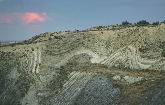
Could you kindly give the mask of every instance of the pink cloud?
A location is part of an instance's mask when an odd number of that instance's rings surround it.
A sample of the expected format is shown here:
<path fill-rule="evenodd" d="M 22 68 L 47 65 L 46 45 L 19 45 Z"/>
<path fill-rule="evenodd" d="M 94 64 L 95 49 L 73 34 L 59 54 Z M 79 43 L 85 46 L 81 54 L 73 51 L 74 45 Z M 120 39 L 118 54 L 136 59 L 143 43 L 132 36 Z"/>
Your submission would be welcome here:
<path fill-rule="evenodd" d="M 40 22 L 45 22 L 46 20 L 50 20 L 51 18 L 47 16 L 46 12 L 40 13 L 41 14 L 33 12 L 29 12 L 23 13 L 14 12 L 12 13 L 1 13 L 0 16 L 0 23 L 6 23 L 19 22 L 23 22 L 25 24 L 35 23 Z"/>
<path fill-rule="evenodd" d="M 45 20 L 46 19 L 42 16 L 36 13 L 32 13 L 28 12 L 24 14 L 21 18 L 24 22 L 25 23 L 27 24 L 32 23 L 37 21 L 38 22 L 44 22 Z"/>

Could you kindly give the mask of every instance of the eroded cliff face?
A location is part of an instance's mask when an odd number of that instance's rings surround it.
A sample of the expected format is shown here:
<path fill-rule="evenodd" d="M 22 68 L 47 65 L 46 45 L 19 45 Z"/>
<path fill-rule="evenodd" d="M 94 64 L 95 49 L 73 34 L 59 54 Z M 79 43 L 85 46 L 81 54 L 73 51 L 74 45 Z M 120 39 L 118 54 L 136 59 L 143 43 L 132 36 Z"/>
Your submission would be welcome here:
<path fill-rule="evenodd" d="M 108 105 L 112 104 L 131 105 L 139 104 L 146 105 L 159 105 L 165 103 L 165 92 L 165 71 L 165 24 L 161 24 L 153 27 L 149 26 L 137 27 L 128 27 L 116 26 L 115 30 L 107 28 L 102 28 L 98 30 L 78 31 L 79 32 L 46 33 L 28 40 L 31 43 L 25 43 L 22 45 L 8 46 L 0 48 L 0 84 L 1 82 L 0 91 L 0 103 L 3 105 L 73 105 Z"/>

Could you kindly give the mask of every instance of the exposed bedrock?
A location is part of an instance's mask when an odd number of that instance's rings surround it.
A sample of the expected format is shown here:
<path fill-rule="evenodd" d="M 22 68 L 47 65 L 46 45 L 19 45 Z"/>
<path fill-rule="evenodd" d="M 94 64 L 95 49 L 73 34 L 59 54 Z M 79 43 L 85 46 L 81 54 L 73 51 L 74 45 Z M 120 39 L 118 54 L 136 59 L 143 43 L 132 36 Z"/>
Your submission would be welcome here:
<path fill-rule="evenodd" d="M 165 47 L 165 24 L 161 24 L 153 27 L 146 26 L 140 27 L 128 27 L 115 30 L 103 30 L 93 31 L 89 30 L 84 32 L 72 32 L 50 33 L 46 33 L 35 38 L 30 39 L 30 43 L 23 43 L 20 45 L 0 47 L 0 103 L 3 105 L 115 105 L 160 105 L 165 103 L 164 93 L 165 89 Z"/>

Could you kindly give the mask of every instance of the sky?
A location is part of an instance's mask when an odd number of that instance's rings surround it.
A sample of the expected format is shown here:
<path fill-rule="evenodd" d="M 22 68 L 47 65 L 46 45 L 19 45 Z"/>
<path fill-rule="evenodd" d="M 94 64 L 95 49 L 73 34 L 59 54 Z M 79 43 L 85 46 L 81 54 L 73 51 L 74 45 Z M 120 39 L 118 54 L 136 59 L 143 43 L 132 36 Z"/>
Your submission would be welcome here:
<path fill-rule="evenodd" d="M 133 23 L 137 22 L 141 20 L 145 20 L 151 23 L 157 21 L 161 22 L 165 20 L 165 0 L 0 0 L 0 41 L 7 41 L 14 40 L 12 41 L 21 40 L 25 40 L 29 39 L 34 36 L 47 32 L 54 32 L 70 30 L 70 31 L 79 30 L 84 30 L 92 27 L 101 25 L 105 26 L 109 25 L 120 24 L 124 21 L 128 20 L 126 21 Z"/>

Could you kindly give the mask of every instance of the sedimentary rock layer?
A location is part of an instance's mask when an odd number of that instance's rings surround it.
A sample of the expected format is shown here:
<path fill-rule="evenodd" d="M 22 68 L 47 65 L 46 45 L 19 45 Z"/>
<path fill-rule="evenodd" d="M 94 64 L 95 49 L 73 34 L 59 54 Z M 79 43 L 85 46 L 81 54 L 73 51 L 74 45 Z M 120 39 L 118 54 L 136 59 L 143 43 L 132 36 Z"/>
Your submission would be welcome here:
<path fill-rule="evenodd" d="M 156 105 L 165 103 L 165 99 L 161 99 L 164 95 L 165 85 L 164 87 L 165 76 L 164 72 L 165 68 L 165 24 L 162 23 L 156 26 L 135 26 L 131 27 L 115 26 L 117 30 L 108 30 L 107 28 L 100 30 L 91 30 L 75 32 L 46 33 L 21 43 L 22 44 L 5 46 L 0 47 L 0 81 L 1 85 L 0 90 L 0 103 L 3 105 L 77 105 L 89 105 L 93 104 L 98 105 L 121 104 L 128 104 L 133 105 L 136 103 L 144 105 L 148 104 L 152 104 Z"/>

